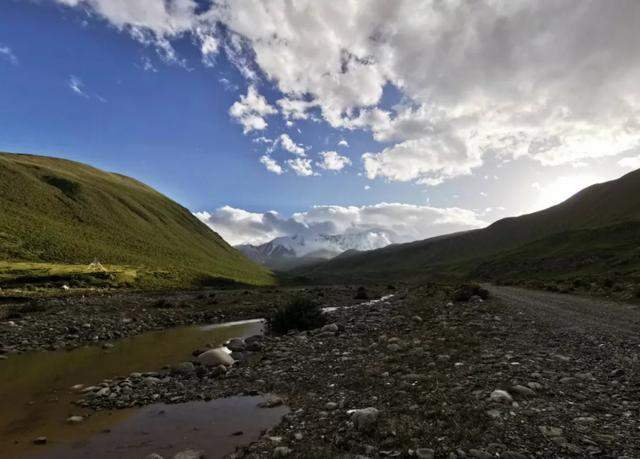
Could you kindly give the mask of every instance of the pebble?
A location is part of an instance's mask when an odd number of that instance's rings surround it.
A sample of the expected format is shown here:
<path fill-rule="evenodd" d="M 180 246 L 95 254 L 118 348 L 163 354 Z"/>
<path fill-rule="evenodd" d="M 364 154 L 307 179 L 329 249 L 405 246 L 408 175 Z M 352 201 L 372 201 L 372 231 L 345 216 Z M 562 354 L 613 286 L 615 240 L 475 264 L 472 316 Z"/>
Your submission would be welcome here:
<path fill-rule="evenodd" d="M 69 424 L 79 424 L 83 422 L 84 421 L 84 417 L 83 416 L 73 415 L 75 416 L 71 416 L 65 421 Z"/>
<path fill-rule="evenodd" d="M 36 445 L 42 445 L 46 444 L 48 440 L 47 437 L 42 436 L 34 439 L 33 442 Z"/>
<path fill-rule="evenodd" d="M 173 459 L 204 459 L 205 455 L 204 451 L 199 450 L 189 449 L 190 450 L 186 450 L 176 453 L 173 457 Z"/>
<path fill-rule="evenodd" d="M 490 395 L 490 397 L 491 401 L 499 403 L 509 403 L 513 402 L 513 399 L 511 395 L 506 391 L 498 389 L 495 389 Z"/>
<path fill-rule="evenodd" d="M 379 416 L 379 410 L 373 407 L 366 407 L 368 408 L 352 410 L 351 414 L 351 418 L 354 424 L 354 426 L 357 430 L 365 432 L 370 431 L 374 428 L 378 420 Z"/>
<path fill-rule="evenodd" d="M 420 459 L 434 459 L 435 455 L 435 451 L 433 449 L 425 448 L 420 448 L 415 451 L 415 456 Z"/>
<path fill-rule="evenodd" d="M 289 456 L 292 452 L 293 451 L 289 448 L 284 446 L 279 446 L 274 449 L 273 457 L 277 458 L 280 457 L 285 457 Z"/>

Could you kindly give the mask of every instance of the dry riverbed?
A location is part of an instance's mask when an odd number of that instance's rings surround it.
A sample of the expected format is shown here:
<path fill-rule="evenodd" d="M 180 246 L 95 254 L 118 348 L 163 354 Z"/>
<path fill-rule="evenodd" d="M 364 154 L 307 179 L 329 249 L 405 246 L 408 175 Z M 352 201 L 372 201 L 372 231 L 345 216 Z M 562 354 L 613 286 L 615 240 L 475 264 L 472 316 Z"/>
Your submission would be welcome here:
<path fill-rule="evenodd" d="M 204 365 L 196 356 L 207 348 L 194 349 L 181 363 L 153 372 L 134 372 L 94 383 L 94 388 L 78 388 L 77 406 L 97 410 L 115 410 L 160 403 L 174 404 L 239 395 L 279 394 L 267 396 L 264 411 L 287 405 L 290 411 L 278 426 L 263 433 L 259 440 L 238 450 L 234 457 L 435 457 L 452 458 L 603 457 L 607 458 L 640 457 L 640 387 L 638 353 L 640 341 L 637 334 L 621 333 L 609 327 L 597 327 L 591 314 L 584 322 L 579 309 L 575 310 L 571 328 L 566 316 L 554 321 L 553 310 L 541 316 L 534 301 L 517 303 L 498 299 L 451 302 L 444 290 L 435 287 L 417 286 L 395 290 L 388 300 L 330 311 L 330 324 L 322 329 L 283 336 L 258 335 L 230 343 L 236 363 L 228 368 Z M 353 306 L 353 289 L 321 289 L 326 306 Z M 636 308 L 621 308 L 630 320 L 639 316 Z M 530 293 L 512 290 L 508 294 L 526 297 Z M 211 313 L 203 306 L 199 313 Z"/>

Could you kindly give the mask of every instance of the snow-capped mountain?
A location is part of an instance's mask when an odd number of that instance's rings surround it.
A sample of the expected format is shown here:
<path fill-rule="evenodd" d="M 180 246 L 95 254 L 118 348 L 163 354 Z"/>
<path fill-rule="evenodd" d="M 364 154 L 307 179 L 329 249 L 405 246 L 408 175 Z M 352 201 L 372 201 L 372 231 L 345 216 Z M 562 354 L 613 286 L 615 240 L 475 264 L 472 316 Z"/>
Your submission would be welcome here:
<path fill-rule="evenodd" d="M 365 251 L 384 247 L 392 243 L 391 235 L 388 231 L 380 230 L 368 230 L 363 232 L 337 235 L 315 234 L 310 235 L 296 234 L 298 235 L 280 237 L 261 245 L 254 245 L 246 244 L 235 247 L 252 260 L 274 269 L 290 269 L 294 267 L 320 260 L 332 258 L 348 250 Z"/>

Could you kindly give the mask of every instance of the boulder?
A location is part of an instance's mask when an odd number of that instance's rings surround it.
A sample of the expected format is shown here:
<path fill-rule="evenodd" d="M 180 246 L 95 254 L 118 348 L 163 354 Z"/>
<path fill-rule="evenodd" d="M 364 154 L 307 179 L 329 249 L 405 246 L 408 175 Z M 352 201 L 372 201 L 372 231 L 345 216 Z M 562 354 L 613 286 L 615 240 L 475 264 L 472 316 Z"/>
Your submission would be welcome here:
<path fill-rule="evenodd" d="M 211 349 L 201 354 L 196 358 L 199 362 L 206 366 L 211 366 L 216 367 L 220 365 L 228 366 L 232 366 L 234 362 L 233 358 L 226 352 L 221 348 L 217 348 L 215 349 Z"/>
<path fill-rule="evenodd" d="M 379 410 L 373 407 L 368 407 L 366 408 L 353 410 L 351 413 L 351 418 L 353 422 L 356 429 L 360 431 L 367 432 L 373 430 L 378 420 L 379 416 Z"/>

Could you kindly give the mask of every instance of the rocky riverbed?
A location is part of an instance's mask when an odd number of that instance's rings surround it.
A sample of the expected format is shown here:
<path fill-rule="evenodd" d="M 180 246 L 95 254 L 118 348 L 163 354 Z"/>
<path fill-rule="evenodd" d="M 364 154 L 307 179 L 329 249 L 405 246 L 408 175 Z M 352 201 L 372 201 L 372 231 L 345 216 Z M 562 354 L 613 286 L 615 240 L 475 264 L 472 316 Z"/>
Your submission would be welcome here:
<path fill-rule="evenodd" d="M 79 388 L 79 405 L 99 410 L 136 406 L 159 402 L 172 403 L 212 399 L 238 394 L 275 393 L 264 407 L 286 405 L 292 410 L 278 427 L 264 434 L 259 441 L 235 453 L 235 457 L 380 457 L 459 458 L 598 457 L 617 458 L 640 457 L 640 386 L 638 376 L 638 337 L 579 327 L 566 327 L 495 300 L 454 303 L 439 289 L 416 287 L 399 291 L 388 301 L 331 311 L 329 325 L 317 330 L 280 336 L 257 336 L 231 343 L 236 364 L 230 366 L 214 361 L 207 365 L 197 356 L 207 349 L 197 349 L 180 364 L 159 372 L 124 375 L 117 379 L 98 381 L 92 388 Z"/>
<path fill-rule="evenodd" d="M 345 287 L 299 288 L 268 288 L 241 290 L 213 290 L 186 292 L 129 293 L 125 292 L 91 296 L 71 295 L 55 298 L 21 298 L 13 304 L 4 305 L 0 322 L 0 356 L 8 357 L 17 352 L 68 349 L 88 344 L 105 343 L 152 330 L 160 330 L 186 325 L 216 323 L 267 316 L 293 296 L 300 294 L 314 297 L 330 305 L 341 305 L 358 302 L 353 299 L 356 287 Z"/>

